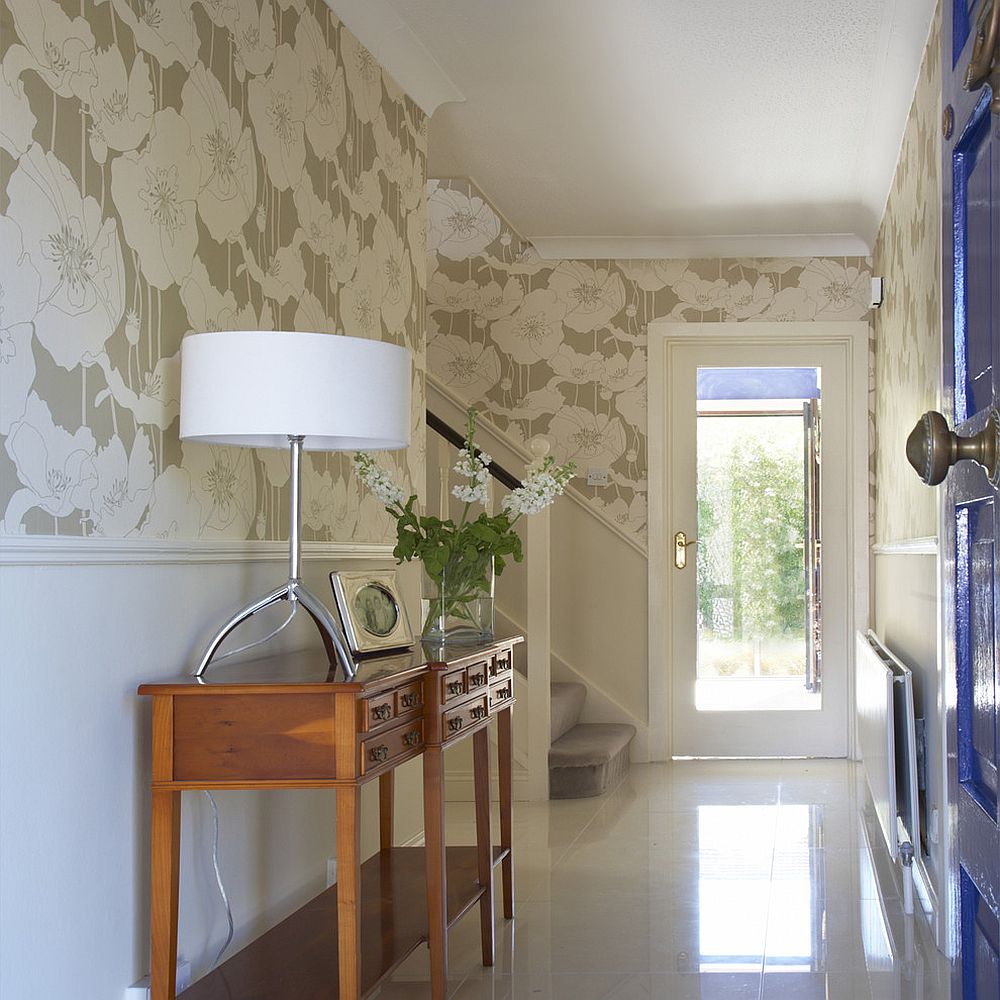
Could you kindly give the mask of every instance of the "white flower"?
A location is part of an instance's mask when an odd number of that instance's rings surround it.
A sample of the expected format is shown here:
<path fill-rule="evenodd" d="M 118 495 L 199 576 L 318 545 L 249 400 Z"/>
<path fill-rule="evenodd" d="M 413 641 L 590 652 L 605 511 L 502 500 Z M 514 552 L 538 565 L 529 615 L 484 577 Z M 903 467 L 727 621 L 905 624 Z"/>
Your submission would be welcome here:
<path fill-rule="evenodd" d="M 457 190 L 438 187 L 427 198 L 428 232 L 427 248 L 431 252 L 436 252 L 452 260 L 464 260 L 482 253 L 500 235 L 501 225 L 499 217 L 482 199 L 469 196 Z"/>
<path fill-rule="evenodd" d="M 296 28 L 294 49 L 300 61 L 303 82 L 307 95 L 305 114 L 305 133 L 313 150 L 321 159 L 332 160 L 346 132 L 348 112 L 343 68 L 338 65 L 333 49 L 327 45 L 322 27 L 311 12 L 307 11 L 300 18 Z"/>
<path fill-rule="evenodd" d="M 551 504 L 557 496 L 562 495 L 574 471 L 573 462 L 562 466 L 556 466 L 553 459 L 549 456 L 540 467 L 528 473 L 521 486 L 506 496 L 502 502 L 502 508 L 509 513 L 518 516 L 523 514 L 530 515 L 538 512 Z"/>
<path fill-rule="evenodd" d="M 382 98 L 382 76 L 380 64 L 346 27 L 342 26 L 340 31 L 341 53 L 345 66 L 347 83 L 350 90 L 356 115 L 361 122 L 370 123 L 381 106 Z"/>
<path fill-rule="evenodd" d="M 353 464 L 356 475 L 375 496 L 386 506 L 403 503 L 405 499 L 404 491 L 394 483 L 389 472 L 378 466 L 372 456 L 366 453 L 359 452 L 354 455 Z"/>
<path fill-rule="evenodd" d="M 563 319 L 566 314 L 566 307 L 558 300 L 555 292 L 550 289 L 536 289 L 526 295 L 521 305 L 513 316 L 500 319 L 493 323 L 491 329 L 492 338 L 504 352 L 508 354 L 519 364 L 533 364 L 539 360 L 545 360 L 553 356 L 563 342 Z"/>
<path fill-rule="evenodd" d="M 250 303 L 239 309 L 233 291 L 219 292 L 212 284 L 205 266 L 200 258 L 195 258 L 190 274 L 183 281 L 180 288 L 180 298 L 185 307 L 190 328 L 194 332 L 206 332 L 269 329 L 271 324 L 261 324 Z"/>
<path fill-rule="evenodd" d="M 199 161 L 193 148 L 188 124 L 174 109 L 165 108 L 154 115 L 150 139 L 141 152 L 126 153 L 112 161 L 112 194 L 121 217 L 126 240 L 136 250 L 144 276 L 157 288 L 164 289 L 182 281 L 191 270 L 198 241 L 196 200 L 201 186 Z"/>
<path fill-rule="evenodd" d="M 96 78 L 88 93 L 85 106 L 91 119 L 89 137 L 92 154 L 98 163 L 105 163 L 109 148 L 116 151 L 136 150 L 148 133 L 154 112 L 154 102 L 149 68 L 141 52 L 137 53 L 130 69 L 127 73 L 121 53 L 116 47 L 96 51 L 93 60 Z"/>
<path fill-rule="evenodd" d="M 218 80 L 199 62 L 185 81 L 181 94 L 183 115 L 190 126 L 194 154 L 200 163 L 201 182 L 197 197 L 198 212 L 214 240 L 220 243 L 235 238 L 255 209 L 257 196 L 257 163 L 250 129 L 244 128 L 239 112 L 231 107 Z"/>
<path fill-rule="evenodd" d="M 41 279 L 39 294 L 41 305 L 34 319 L 36 337 L 60 366 L 70 370 L 80 363 L 90 365 L 117 327 L 124 313 L 125 273 L 115 220 L 102 218 L 100 206 L 94 198 L 84 198 L 64 165 L 51 153 L 44 153 L 36 143 L 20 160 L 8 184 L 9 205 L 8 216 L 20 230 L 24 251 Z"/>
<path fill-rule="evenodd" d="M 275 53 L 273 66 L 268 77 L 251 79 L 247 86 L 250 115 L 254 126 L 256 142 L 264 159 L 269 178 L 278 190 L 286 190 L 294 185 L 302 174 L 305 161 L 304 125 L 305 109 L 305 92 L 301 85 L 301 72 L 295 53 L 288 44 L 281 44 Z"/>
<path fill-rule="evenodd" d="M 146 432 L 139 428 L 136 434 L 130 455 L 126 455 L 124 446 L 118 435 L 114 435 L 106 447 L 98 449 L 93 463 L 97 478 L 91 491 L 89 507 L 90 519 L 96 532 L 106 537 L 119 538 L 125 537 L 135 529 L 148 505 L 154 478 L 153 458 Z"/>
<path fill-rule="evenodd" d="M 624 286 L 619 274 L 605 269 L 595 269 L 579 261 L 562 261 L 550 276 L 548 284 L 566 308 L 565 325 L 578 332 L 586 333 L 607 325 L 611 318 L 621 311 L 625 304 Z"/>
<path fill-rule="evenodd" d="M 21 533 L 23 518 L 28 511 L 37 507 L 57 518 L 88 507 L 91 486 L 96 477 L 93 464 L 95 441 L 90 428 L 82 427 L 72 434 L 54 423 L 48 407 L 33 390 L 28 398 L 23 417 L 13 424 L 5 441 L 5 447 L 22 487 L 11 497 L 4 518 L 2 533 L 11 534 Z"/>

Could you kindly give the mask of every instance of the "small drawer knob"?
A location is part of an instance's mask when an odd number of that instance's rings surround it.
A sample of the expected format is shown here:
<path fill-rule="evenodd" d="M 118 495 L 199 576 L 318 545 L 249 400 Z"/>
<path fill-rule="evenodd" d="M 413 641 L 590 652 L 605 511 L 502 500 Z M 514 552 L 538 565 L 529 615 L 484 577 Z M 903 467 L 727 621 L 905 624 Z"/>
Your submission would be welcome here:
<path fill-rule="evenodd" d="M 412 747 L 416 746 L 420 741 L 421 735 L 420 730 L 414 730 L 403 735 L 403 741 L 407 746 Z"/>
<path fill-rule="evenodd" d="M 448 720 L 448 727 L 450 732 L 455 732 L 461 729 L 463 725 L 463 719 L 460 717 L 456 717 Z"/>
<path fill-rule="evenodd" d="M 376 719 L 380 721 L 388 720 L 391 716 L 391 707 L 386 704 L 375 706 L 371 709 L 371 715 Z"/>
<path fill-rule="evenodd" d="M 401 705 L 405 708 L 411 708 L 419 704 L 419 696 L 415 691 L 401 695 Z"/>
<path fill-rule="evenodd" d="M 373 762 L 383 762 L 389 758 L 389 748 L 385 745 L 378 745 L 380 746 L 369 748 L 369 759 Z"/>

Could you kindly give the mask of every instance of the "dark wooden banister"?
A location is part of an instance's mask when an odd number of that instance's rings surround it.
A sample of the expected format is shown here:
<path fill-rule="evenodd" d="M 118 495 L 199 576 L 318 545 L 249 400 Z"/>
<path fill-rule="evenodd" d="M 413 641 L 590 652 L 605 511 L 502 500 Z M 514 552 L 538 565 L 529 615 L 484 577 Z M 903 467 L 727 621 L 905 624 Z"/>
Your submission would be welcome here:
<path fill-rule="evenodd" d="M 458 449 L 465 448 L 465 439 L 464 435 L 450 426 L 442 419 L 427 409 L 426 414 L 426 423 L 428 427 Z M 494 461 L 489 464 L 488 468 L 491 475 L 505 487 L 512 490 L 520 488 L 522 484 L 520 480 L 504 468 Z M 476 448 L 477 454 L 481 450 Z"/>

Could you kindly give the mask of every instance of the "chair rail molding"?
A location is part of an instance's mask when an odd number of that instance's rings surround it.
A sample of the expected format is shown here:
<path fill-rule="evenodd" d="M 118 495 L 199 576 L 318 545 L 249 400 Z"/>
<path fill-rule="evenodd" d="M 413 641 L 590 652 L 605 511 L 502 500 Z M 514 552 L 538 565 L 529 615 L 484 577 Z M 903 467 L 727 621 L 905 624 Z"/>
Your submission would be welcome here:
<path fill-rule="evenodd" d="M 154 539 L 109 539 L 93 537 L 41 536 L 7 536 L 0 539 L 0 566 L 33 565 L 184 564 L 288 561 L 288 543 L 284 541 L 249 541 L 241 540 L 189 541 Z M 302 555 L 304 560 L 342 560 L 385 561 L 392 560 L 393 545 L 384 543 L 338 542 L 303 542 Z"/>
<path fill-rule="evenodd" d="M 872 546 L 872 554 L 877 555 L 929 555 L 936 556 L 938 552 L 938 536 L 917 537 L 893 540 L 877 543 Z"/>

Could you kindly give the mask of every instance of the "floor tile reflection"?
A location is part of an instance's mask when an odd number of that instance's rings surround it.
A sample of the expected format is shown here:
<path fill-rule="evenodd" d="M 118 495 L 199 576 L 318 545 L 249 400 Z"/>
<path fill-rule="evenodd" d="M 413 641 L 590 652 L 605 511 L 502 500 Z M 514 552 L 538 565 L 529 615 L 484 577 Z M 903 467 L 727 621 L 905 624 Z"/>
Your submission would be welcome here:
<path fill-rule="evenodd" d="M 671 1000 L 948 1000 L 948 970 L 922 926 L 903 920 L 897 897 L 879 900 L 865 837 L 857 819 L 861 786 L 856 766 L 842 761 L 684 762 L 667 765 L 639 765 L 615 792 L 598 800 L 516 804 L 514 828 L 516 920 L 508 923 L 497 913 L 497 963 L 489 970 L 480 965 L 479 921 L 472 915 L 452 930 L 449 995 L 460 1000 L 631 1000 L 638 997 Z M 406 962 L 380 992 L 386 999 L 429 996 L 426 952 L 420 950 Z M 448 807 L 449 842 L 469 841 L 473 827 L 470 805 L 455 802 Z"/>

